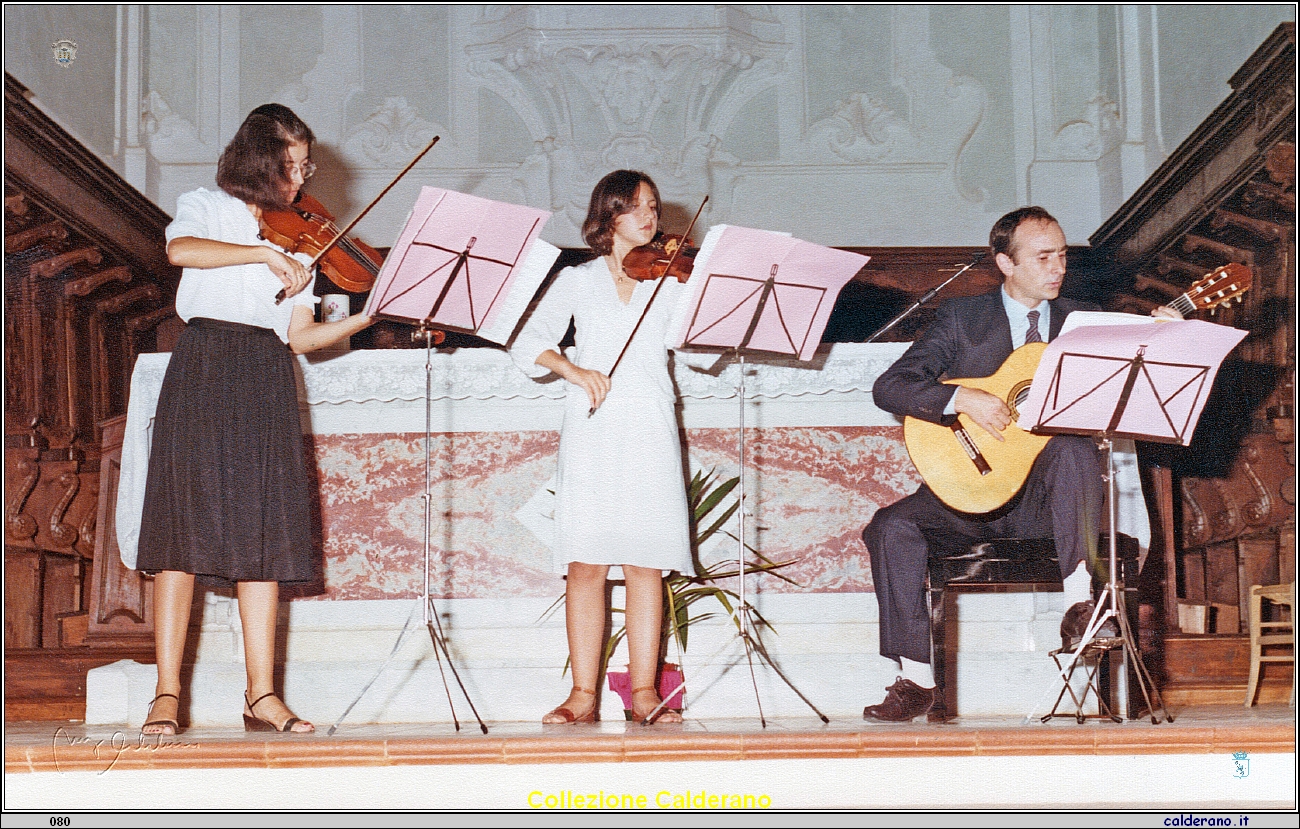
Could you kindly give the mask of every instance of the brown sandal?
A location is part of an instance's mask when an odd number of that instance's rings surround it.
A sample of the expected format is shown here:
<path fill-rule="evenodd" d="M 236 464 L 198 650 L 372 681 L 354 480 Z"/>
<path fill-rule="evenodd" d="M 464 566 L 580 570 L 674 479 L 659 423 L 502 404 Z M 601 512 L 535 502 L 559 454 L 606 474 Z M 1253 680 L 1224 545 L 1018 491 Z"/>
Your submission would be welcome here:
<path fill-rule="evenodd" d="M 246 691 L 244 696 L 247 708 L 247 712 L 243 716 L 245 730 L 250 732 L 263 731 L 272 731 L 284 733 L 312 733 L 315 727 L 310 723 L 292 715 L 280 726 L 276 726 L 275 724 L 256 715 L 255 706 L 266 698 L 277 696 L 273 691 L 264 694 L 250 703 Z M 295 731 L 293 727 L 300 722 L 312 727 L 306 730 Z"/>
<path fill-rule="evenodd" d="M 546 714 L 543 718 L 543 724 L 562 724 L 593 723 L 597 721 L 597 712 L 595 700 L 596 695 L 595 691 L 575 686 L 573 690 L 593 697 L 592 706 L 582 717 L 577 717 L 569 708 L 562 706 L 556 708 Z M 557 718 L 550 722 L 547 720 Z"/>
<path fill-rule="evenodd" d="M 141 732 L 142 736 L 174 736 L 180 732 L 178 721 L 174 719 L 157 719 L 155 720 L 148 720 L 143 724 Z M 150 703 L 148 716 L 152 714 L 154 705 L 162 698 L 171 698 L 176 700 L 179 709 L 179 697 L 174 694 L 158 694 Z M 155 725 L 164 729 L 153 733 L 145 730 Z"/>

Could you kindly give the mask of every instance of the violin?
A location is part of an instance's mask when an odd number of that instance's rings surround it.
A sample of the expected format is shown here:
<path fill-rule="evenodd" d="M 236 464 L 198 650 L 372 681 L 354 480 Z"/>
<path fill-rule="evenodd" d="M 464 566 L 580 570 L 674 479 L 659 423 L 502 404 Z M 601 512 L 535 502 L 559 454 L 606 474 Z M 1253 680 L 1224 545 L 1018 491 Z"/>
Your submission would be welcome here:
<path fill-rule="evenodd" d="M 304 226 L 300 221 L 295 223 L 284 233 L 273 231 L 275 238 L 266 235 L 269 226 L 265 221 L 261 222 L 262 237 L 293 252 L 309 252 L 313 257 L 309 267 L 315 267 L 324 258 L 345 242 L 351 250 L 360 251 L 359 243 L 345 236 L 441 138 L 436 135 L 379 194 L 344 228 L 335 232 L 329 242 L 319 243 L 316 236 L 302 247 L 298 247 Z M 350 252 L 347 256 L 371 274 L 350 283 L 362 286 L 356 290 L 369 290 L 373 285 L 383 259 L 376 250 L 369 249 L 375 256 L 356 257 Z M 287 290 L 282 288 L 276 296 L 274 304 L 278 305 L 287 297 Z M 340 275 L 330 277 L 348 291 L 347 283 L 337 281 L 348 277 Z M 317 201 L 308 196 L 301 196 L 299 203 L 304 198 L 324 211 Z M 331 220 L 326 219 L 325 223 L 331 231 L 335 230 Z M 371 267 L 361 264 L 360 258 L 369 259 Z M 282 213 L 287 211 L 270 211 L 274 213 Z M 330 275 L 328 267 L 325 272 Z M 336 267 L 335 272 L 340 273 Z"/>
<path fill-rule="evenodd" d="M 651 242 L 634 248 L 626 254 L 621 264 L 624 274 L 637 281 L 657 280 L 666 276 L 676 277 L 679 283 L 685 283 L 690 276 L 699 249 L 691 245 L 685 236 L 659 233 Z"/>
<path fill-rule="evenodd" d="M 319 263 L 327 278 L 344 291 L 355 293 L 368 291 L 372 288 L 383 261 L 383 256 L 375 249 L 358 240 L 340 234 L 333 217 L 317 199 L 302 192 L 289 209 L 262 212 L 261 237 L 292 253 L 304 253 L 315 258 L 324 249 L 325 253 Z M 328 247 L 337 237 L 338 244 Z"/>
<path fill-rule="evenodd" d="M 709 198 L 706 194 L 683 236 L 659 234 L 650 243 L 635 248 L 624 256 L 621 266 L 629 277 L 639 281 L 658 280 L 666 276 L 674 276 L 683 284 L 690 276 L 698 249 L 691 246 L 686 242 Z M 645 319 L 664 282 L 659 281 L 631 333 L 607 374 L 612 378 Z M 593 406 L 588 413 L 589 418 L 597 409 Z"/>

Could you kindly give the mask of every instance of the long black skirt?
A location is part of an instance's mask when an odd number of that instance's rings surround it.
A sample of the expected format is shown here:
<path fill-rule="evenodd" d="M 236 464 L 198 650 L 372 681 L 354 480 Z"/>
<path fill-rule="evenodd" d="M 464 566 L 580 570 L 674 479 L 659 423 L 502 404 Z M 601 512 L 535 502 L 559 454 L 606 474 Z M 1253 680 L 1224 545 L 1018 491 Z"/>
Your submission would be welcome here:
<path fill-rule="evenodd" d="M 305 462 L 293 360 L 289 349 L 272 330 L 196 317 L 186 326 L 170 359 L 156 410 L 137 561 L 138 570 L 149 573 L 167 570 L 194 573 L 202 584 L 224 587 L 239 581 L 309 582 L 318 579 L 311 528 L 311 490 Z"/>

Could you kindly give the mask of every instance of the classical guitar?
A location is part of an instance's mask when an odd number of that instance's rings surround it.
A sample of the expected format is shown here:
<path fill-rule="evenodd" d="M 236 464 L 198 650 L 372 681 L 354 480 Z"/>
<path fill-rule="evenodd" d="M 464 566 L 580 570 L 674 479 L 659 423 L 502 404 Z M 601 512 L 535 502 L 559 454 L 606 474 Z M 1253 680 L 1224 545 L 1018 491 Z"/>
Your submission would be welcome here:
<path fill-rule="evenodd" d="M 1003 506 L 1022 488 L 1036 458 L 1051 437 L 1022 430 L 1015 424 L 1019 417 L 1019 406 L 1027 398 L 1032 379 L 1047 344 L 1032 342 L 1014 351 L 994 374 L 984 378 L 950 379 L 944 383 L 978 389 L 1002 398 L 1011 411 L 1012 422 L 1002 433 L 1004 441 L 994 439 L 964 413 L 948 426 L 910 417 L 904 419 L 904 434 L 907 450 L 918 472 L 929 487 L 944 503 L 958 511 L 975 514 L 985 513 Z M 1189 290 L 1167 305 L 1186 316 L 1197 310 L 1212 309 L 1247 292 L 1253 277 L 1249 267 L 1234 263 L 1219 268 L 1196 282 Z"/>

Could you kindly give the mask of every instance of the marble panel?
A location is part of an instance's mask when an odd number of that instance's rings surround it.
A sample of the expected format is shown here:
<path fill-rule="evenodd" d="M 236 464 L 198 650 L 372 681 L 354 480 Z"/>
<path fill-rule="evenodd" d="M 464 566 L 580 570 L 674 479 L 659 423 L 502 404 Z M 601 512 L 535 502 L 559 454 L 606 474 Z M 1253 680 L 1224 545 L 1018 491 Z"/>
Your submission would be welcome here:
<path fill-rule="evenodd" d="M 429 540 L 433 565 L 430 577 L 432 595 L 444 597 L 537 596 L 557 594 L 563 587 L 550 570 L 550 555 L 513 515 L 551 475 L 558 446 L 558 432 L 483 432 L 433 436 L 429 487 L 434 513 Z M 327 599 L 411 598 L 422 593 L 424 505 L 424 435 L 401 435 L 328 435 L 315 438 L 321 486 L 321 510 Z"/>
<path fill-rule="evenodd" d="M 919 483 L 903 448 L 900 427 L 794 427 L 747 430 L 747 504 L 756 524 L 747 534 L 750 545 L 772 560 L 794 562 L 782 571 L 798 585 L 767 577 L 756 579 L 768 591 L 856 592 L 871 589 L 869 560 L 859 533 L 876 510 L 912 490 Z M 556 431 L 435 434 L 430 448 L 433 518 L 430 540 L 432 560 L 431 588 L 434 596 L 464 598 L 556 595 L 561 588 L 550 568 L 549 551 L 515 517 L 515 513 L 548 482 L 559 442 Z M 424 435 L 317 435 L 314 440 L 320 485 L 326 599 L 404 598 L 419 595 L 423 568 Z M 693 467 L 728 477 L 736 475 L 736 430 L 691 429 L 684 432 Z M 707 564 L 735 553 L 725 543 L 712 545 L 702 556 Z"/>

